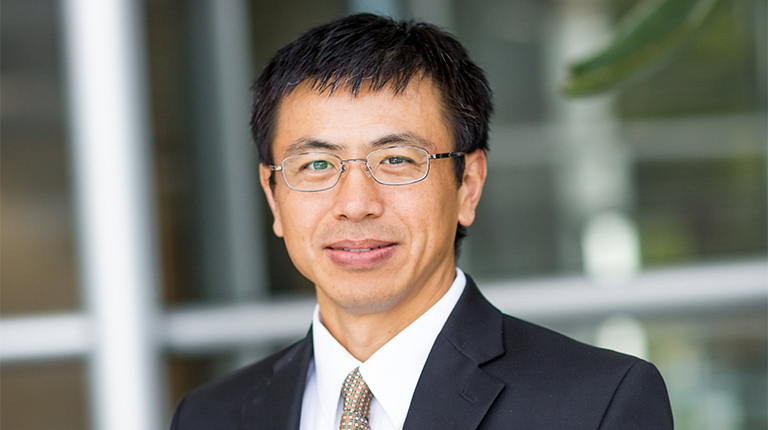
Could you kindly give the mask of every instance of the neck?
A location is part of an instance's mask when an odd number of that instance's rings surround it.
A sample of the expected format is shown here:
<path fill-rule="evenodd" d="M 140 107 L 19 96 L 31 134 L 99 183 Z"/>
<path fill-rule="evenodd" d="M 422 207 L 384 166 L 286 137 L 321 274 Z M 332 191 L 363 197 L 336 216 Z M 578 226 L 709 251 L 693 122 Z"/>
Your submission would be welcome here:
<path fill-rule="evenodd" d="M 318 288 L 318 302 L 323 324 L 335 339 L 354 357 L 359 361 L 364 362 L 385 344 L 422 315 L 441 299 L 450 288 L 455 278 L 455 270 L 452 266 L 450 272 L 442 274 L 412 296 L 402 300 L 387 309 L 374 312 L 357 312 L 353 309 L 345 309 L 336 305 L 329 297 L 322 294 L 322 290 Z"/>

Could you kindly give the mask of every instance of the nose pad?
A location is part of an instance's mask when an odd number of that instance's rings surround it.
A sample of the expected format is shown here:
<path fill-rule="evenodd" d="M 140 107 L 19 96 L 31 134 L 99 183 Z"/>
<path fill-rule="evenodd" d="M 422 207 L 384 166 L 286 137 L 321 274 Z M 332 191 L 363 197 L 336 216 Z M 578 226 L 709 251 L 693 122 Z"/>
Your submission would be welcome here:
<path fill-rule="evenodd" d="M 372 178 L 372 174 L 368 165 L 367 162 L 363 162 L 361 165 L 361 167 L 366 175 L 368 179 Z"/>
<path fill-rule="evenodd" d="M 348 171 L 348 167 L 349 163 L 354 162 L 361 162 L 361 168 L 366 176 L 368 178 L 372 178 L 372 175 L 365 159 L 353 159 L 351 160 L 347 160 L 342 164 L 341 169 L 341 176 L 345 176 Z"/>

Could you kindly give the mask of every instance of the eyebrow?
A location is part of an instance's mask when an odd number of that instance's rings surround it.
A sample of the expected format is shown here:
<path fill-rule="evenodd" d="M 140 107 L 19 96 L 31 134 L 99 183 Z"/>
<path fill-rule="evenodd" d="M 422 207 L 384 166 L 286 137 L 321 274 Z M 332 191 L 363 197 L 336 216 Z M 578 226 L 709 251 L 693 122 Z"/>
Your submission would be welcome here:
<path fill-rule="evenodd" d="M 370 143 L 370 147 L 375 148 L 379 148 L 394 144 L 413 144 L 428 150 L 432 150 L 436 147 L 432 142 L 408 132 L 402 133 L 395 133 L 384 136 Z M 345 146 L 318 139 L 309 137 L 299 139 L 286 148 L 286 154 L 298 153 L 315 150 L 337 151 L 342 151 Z"/>
<path fill-rule="evenodd" d="M 342 150 L 343 146 L 318 139 L 312 138 L 301 138 L 286 148 L 286 153 L 290 154 L 295 153 L 304 152 L 308 150 L 314 150 L 321 149 L 331 151 L 338 151 Z"/>
<path fill-rule="evenodd" d="M 392 144 L 406 143 L 415 144 L 426 149 L 431 150 L 435 148 L 435 145 L 430 141 L 410 133 L 406 132 L 402 133 L 390 134 L 376 140 L 371 143 L 371 147 L 378 148 Z"/>

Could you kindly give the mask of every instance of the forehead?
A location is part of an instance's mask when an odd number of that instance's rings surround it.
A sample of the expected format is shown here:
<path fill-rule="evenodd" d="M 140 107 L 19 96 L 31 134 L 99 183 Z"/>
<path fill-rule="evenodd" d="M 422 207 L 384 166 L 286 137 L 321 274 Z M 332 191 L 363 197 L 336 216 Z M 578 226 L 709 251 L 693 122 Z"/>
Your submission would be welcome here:
<path fill-rule="evenodd" d="M 294 153 L 305 152 L 307 142 L 316 142 L 324 150 L 349 154 L 354 153 L 359 154 L 372 149 L 381 142 L 393 141 L 397 145 L 397 139 L 391 140 L 392 136 L 404 136 L 403 143 L 422 146 L 429 151 L 450 151 L 453 145 L 450 133 L 446 123 L 441 93 L 429 79 L 413 79 L 403 91 L 396 93 L 386 86 L 378 91 L 364 85 L 356 95 L 344 88 L 338 88 L 332 93 L 328 91 L 321 92 L 304 83 L 296 87 L 282 102 L 278 110 L 272 150 L 276 161 Z"/>

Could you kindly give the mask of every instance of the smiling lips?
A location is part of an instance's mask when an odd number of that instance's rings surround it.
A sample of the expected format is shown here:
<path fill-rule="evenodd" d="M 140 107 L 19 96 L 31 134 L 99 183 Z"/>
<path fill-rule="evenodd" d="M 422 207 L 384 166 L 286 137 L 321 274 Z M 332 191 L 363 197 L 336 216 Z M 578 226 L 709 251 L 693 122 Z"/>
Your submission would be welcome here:
<path fill-rule="evenodd" d="M 343 268 L 352 269 L 367 269 L 375 267 L 391 257 L 394 253 L 397 247 L 396 243 L 377 240 L 365 240 L 359 241 L 343 240 L 332 243 L 325 247 L 324 251 L 334 264 Z"/>

